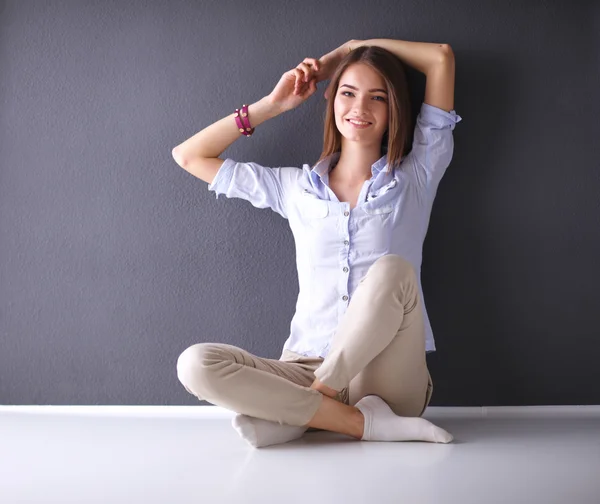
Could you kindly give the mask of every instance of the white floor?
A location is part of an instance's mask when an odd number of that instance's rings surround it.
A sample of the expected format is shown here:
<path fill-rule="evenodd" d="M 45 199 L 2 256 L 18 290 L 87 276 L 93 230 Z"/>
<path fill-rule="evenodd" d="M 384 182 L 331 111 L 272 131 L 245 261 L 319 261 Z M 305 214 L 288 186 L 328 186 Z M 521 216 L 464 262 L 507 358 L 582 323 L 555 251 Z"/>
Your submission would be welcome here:
<path fill-rule="evenodd" d="M 185 407 L 0 407 L 0 503 L 5 504 L 55 503 L 66 504 L 158 503 L 181 504 L 219 503 L 386 504 L 456 504 L 600 504 L 600 406 L 505 408 L 429 408 L 423 416 L 453 433 L 455 441 L 448 445 L 414 442 L 385 443 L 357 441 L 339 434 L 315 431 L 294 442 L 256 450 L 245 443 L 230 426 L 231 412 L 210 406 Z"/>

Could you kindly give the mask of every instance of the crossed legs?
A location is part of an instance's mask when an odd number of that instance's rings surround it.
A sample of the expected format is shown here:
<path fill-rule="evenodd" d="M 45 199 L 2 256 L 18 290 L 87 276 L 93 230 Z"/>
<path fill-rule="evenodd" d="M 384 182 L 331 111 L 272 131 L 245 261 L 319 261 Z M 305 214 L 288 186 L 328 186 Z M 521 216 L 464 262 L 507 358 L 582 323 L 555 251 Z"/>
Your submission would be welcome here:
<path fill-rule="evenodd" d="M 297 363 L 260 358 L 231 345 L 205 344 L 194 345 L 183 352 L 178 361 L 178 376 L 188 391 L 199 398 L 233 410 L 244 416 L 295 427 L 296 434 L 310 427 L 343 433 L 358 439 L 370 439 L 382 435 L 372 432 L 379 422 L 373 422 L 373 416 L 393 418 L 420 416 L 424 410 L 429 376 L 426 365 L 423 319 L 416 274 L 410 263 L 396 255 L 386 255 L 376 261 L 357 287 L 347 310 L 332 341 L 331 348 L 326 358 L 312 368 Z M 346 386 L 349 393 L 349 405 L 332 398 Z M 397 432 L 383 437 L 402 437 Z"/>

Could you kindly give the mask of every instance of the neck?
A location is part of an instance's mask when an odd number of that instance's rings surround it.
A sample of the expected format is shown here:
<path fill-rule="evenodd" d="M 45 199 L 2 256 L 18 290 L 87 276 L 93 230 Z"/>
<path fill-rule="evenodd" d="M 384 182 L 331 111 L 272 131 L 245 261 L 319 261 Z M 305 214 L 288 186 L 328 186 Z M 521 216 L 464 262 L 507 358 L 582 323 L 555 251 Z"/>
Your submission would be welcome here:
<path fill-rule="evenodd" d="M 372 165 L 381 158 L 380 149 L 380 145 L 365 148 L 365 147 L 354 142 L 342 146 L 342 149 L 338 161 L 334 164 L 330 173 L 330 179 L 333 174 L 335 180 L 345 185 L 352 185 L 361 184 L 372 178 Z"/>

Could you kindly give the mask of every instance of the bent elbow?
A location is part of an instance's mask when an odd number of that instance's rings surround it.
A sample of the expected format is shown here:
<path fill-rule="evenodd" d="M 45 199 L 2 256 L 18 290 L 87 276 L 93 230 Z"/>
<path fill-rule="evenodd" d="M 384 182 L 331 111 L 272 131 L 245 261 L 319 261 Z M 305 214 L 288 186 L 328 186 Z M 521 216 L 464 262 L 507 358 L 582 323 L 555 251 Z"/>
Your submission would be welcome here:
<path fill-rule="evenodd" d="M 176 147 L 172 149 L 172 156 L 175 161 L 179 166 L 184 167 L 184 161 L 180 154 L 178 147 Z"/>
<path fill-rule="evenodd" d="M 443 59 L 452 59 L 454 58 L 454 54 L 452 48 L 449 44 L 440 44 L 440 51 L 441 49 Z"/>

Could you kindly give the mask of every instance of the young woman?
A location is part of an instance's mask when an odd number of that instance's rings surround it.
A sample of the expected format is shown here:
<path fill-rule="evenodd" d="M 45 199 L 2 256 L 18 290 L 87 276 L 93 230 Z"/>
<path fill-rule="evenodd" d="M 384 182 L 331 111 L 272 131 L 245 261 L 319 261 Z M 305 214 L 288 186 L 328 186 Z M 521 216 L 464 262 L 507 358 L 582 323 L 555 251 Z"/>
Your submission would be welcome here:
<path fill-rule="evenodd" d="M 307 429 L 337 431 L 359 440 L 451 442 L 452 435 L 421 417 L 431 399 L 433 387 L 426 361 L 426 353 L 436 350 L 424 303 L 420 278 L 422 248 L 437 187 L 453 156 L 453 126 L 462 119 L 453 109 L 455 64 L 450 45 L 385 39 L 352 40 L 319 59 L 307 58 L 295 68 L 284 73 L 271 94 L 207 127 L 172 150 L 174 159 L 188 172 L 209 183 L 209 191 L 245 199 L 258 208 L 270 208 L 288 220 L 294 236 L 300 290 L 291 329 L 279 360 L 259 357 L 233 345 L 203 342 L 189 347 L 178 357 L 177 374 L 187 391 L 199 398 L 237 412 L 232 425 L 251 446 L 259 447 L 298 439 Z M 329 79 L 323 153 L 315 166 L 273 168 L 217 157 L 242 134 L 249 135 L 263 122 L 298 106 L 315 93 L 317 82 Z M 403 61 L 427 75 L 425 98 L 416 122 L 412 147 L 406 156 L 411 118 L 408 86 Z"/>

